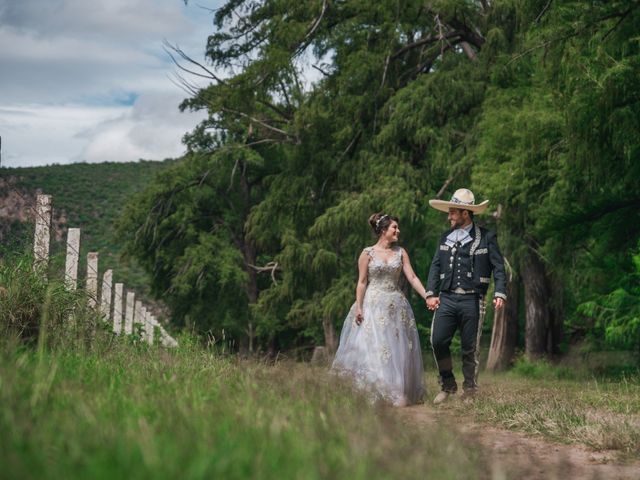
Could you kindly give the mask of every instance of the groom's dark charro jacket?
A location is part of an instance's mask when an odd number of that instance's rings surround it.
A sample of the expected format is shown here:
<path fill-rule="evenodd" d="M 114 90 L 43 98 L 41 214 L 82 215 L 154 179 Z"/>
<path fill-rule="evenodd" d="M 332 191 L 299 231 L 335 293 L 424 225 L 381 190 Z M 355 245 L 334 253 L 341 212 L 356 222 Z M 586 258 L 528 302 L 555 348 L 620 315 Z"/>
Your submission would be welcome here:
<path fill-rule="evenodd" d="M 432 261 L 427 282 L 427 296 L 437 295 L 441 292 L 452 292 L 458 288 L 470 293 L 474 292 L 484 296 L 488 288 L 492 272 L 494 276 L 494 297 L 506 299 L 506 281 L 503 257 L 499 249 L 496 234 L 474 223 L 470 233 L 472 240 L 464 245 L 451 247 L 446 244 L 447 237 L 452 230 L 445 232 L 442 236 Z"/>

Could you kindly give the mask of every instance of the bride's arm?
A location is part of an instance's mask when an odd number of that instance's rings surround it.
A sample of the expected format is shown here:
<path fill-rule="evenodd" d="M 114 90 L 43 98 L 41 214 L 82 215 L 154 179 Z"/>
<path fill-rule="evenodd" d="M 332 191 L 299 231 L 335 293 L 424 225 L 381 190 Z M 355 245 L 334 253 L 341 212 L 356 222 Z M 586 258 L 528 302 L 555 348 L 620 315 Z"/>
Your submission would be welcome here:
<path fill-rule="evenodd" d="M 410 260 L 406 250 L 402 249 L 402 253 L 403 271 L 408 281 L 417 293 L 426 301 L 426 291 L 422 283 L 414 272 L 410 262 Z"/>
<path fill-rule="evenodd" d="M 359 326 L 364 319 L 363 316 L 363 302 L 368 280 L 368 265 L 370 258 L 367 252 L 363 251 L 359 257 L 358 264 L 359 275 L 356 287 L 356 322 Z"/>

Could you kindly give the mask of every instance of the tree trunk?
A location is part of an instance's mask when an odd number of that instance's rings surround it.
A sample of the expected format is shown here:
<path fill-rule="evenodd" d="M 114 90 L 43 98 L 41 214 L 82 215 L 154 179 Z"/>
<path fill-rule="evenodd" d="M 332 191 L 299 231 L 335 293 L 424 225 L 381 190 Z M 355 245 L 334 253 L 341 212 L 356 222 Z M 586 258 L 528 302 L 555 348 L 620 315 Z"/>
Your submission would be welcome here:
<path fill-rule="evenodd" d="M 552 289 L 550 290 L 554 292 L 553 301 L 549 304 L 550 314 L 550 327 L 548 337 L 547 351 L 553 355 L 560 355 L 560 343 L 562 342 L 564 335 L 564 322 L 563 307 L 562 286 L 556 278 L 552 278 L 551 281 Z"/>
<path fill-rule="evenodd" d="M 547 338 L 550 326 L 549 294 L 548 281 L 545 272 L 545 267 L 538 254 L 532 251 L 525 257 L 521 268 L 524 288 L 524 296 L 526 317 L 525 324 L 525 354 L 531 359 L 541 358 L 547 351 Z"/>
<path fill-rule="evenodd" d="M 333 357 L 337 349 L 338 341 L 336 332 L 335 327 L 331 318 L 329 317 L 323 317 L 323 325 L 325 344 L 326 352 L 328 356 Z"/>
<path fill-rule="evenodd" d="M 491 371 L 499 371 L 507 369 L 513 359 L 517 345 L 518 331 L 519 289 L 519 283 L 514 276 L 507 282 L 507 300 L 504 308 L 495 311 L 491 343 L 487 363 L 487 369 Z"/>
<path fill-rule="evenodd" d="M 243 232 L 241 248 L 244 257 L 245 269 L 248 275 L 248 281 L 246 287 L 246 292 L 250 305 L 256 305 L 259 296 L 257 273 L 255 269 L 249 266 L 256 264 L 256 248 Z M 241 161 L 240 180 L 240 184 L 245 206 L 251 205 L 251 188 L 247 176 L 247 164 Z M 249 354 L 253 354 L 255 349 L 254 342 L 256 334 L 250 312 L 247 329 Z M 248 218 L 248 209 L 244 214 L 244 218 Z"/>
<path fill-rule="evenodd" d="M 257 272 L 247 265 L 255 265 L 256 257 L 255 250 L 251 244 L 245 241 L 243 245 L 243 251 L 247 275 L 248 273 L 248 281 L 246 285 L 246 291 L 250 306 L 258 302 L 258 293 Z M 255 330 L 252 319 L 250 317 L 247 328 L 248 342 L 248 350 L 251 355 L 255 349 L 254 343 L 255 336 Z"/>

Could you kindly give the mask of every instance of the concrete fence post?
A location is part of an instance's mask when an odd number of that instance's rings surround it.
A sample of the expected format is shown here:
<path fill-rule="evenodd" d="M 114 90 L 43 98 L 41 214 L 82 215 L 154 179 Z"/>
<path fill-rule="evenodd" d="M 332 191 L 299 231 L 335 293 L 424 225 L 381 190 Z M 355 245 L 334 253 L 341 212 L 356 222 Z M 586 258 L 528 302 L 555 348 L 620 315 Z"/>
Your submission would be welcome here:
<path fill-rule="evenodd" d="M 97 305 L 98 289 L 98 262 L 99 256 L 98 252 L 88 252 L 87 258 L 86 291 L 88 295 L 88 307 L 95 309 Z"/>
<path fill-rule="evenodd" d="M 126 303 L 125 328 L 125 334 L 129 335 L 132 334 L 133 328 L 134 313 L 135 301 L 135 292 L 127 292 Z"/>
<path fill-rule="evenodd" d="M 115 289 L 113 307 L 113 332 L 119 336 L 122 330 L 123 310 L 123 295 L 124 287 L 123 283 L 115 283 Z"/>
<path fill-rule="evenodd" d="M 34 262 L 33 266 L 34 270 L 41 271 L 46 277 L 46 271 L 48 264 L 49 256 L 50 236 L 52 209 L 51 195 L 37 195 L 36 210 L 34 244 Z"/>
<path fill-rule="evenodd" d="M 77 289 L 78 267 L 80 246 L 80 228 L 69 228 L 67 234 L 67 249 L 65 267 L 65 282 L 68 290 L 73 291 Z"/>
<path fill-rule="evenodd" d="M 141 321 L 142 307 L 142 303 L 140 300 L 136 300 L 135 303 L 134 309 L 133 330 L 135 333 L 136 329 L 136 324 L 140 324 L 142 320 Z"/>
<path fill-rule="evenodd" d="M 140 312 L 140 316 L 138 320 L 137 321 L 141 326 L 141 339 L 142 341 L 146 341 L 147 335 L 146 323 L 147 315 L 147 308 L 143 305 L 141 305 Z"/>
<path fill-rule="evenodd" d="M 149 312 L 148 315 L 148 335 L 147 340 L 150 345 L 153 345 L 154 343 L 155 326 L 156 324 L 155 316 L 153 315 Z"/>
<path fill-rule="evenodd" d="M 111 269 L 104 272 L 100 296 L 101 294 L 101 312 L 103 316 L 104 321 L 107 322 L 111 319 L 112 288 L 113 270 Z"/>

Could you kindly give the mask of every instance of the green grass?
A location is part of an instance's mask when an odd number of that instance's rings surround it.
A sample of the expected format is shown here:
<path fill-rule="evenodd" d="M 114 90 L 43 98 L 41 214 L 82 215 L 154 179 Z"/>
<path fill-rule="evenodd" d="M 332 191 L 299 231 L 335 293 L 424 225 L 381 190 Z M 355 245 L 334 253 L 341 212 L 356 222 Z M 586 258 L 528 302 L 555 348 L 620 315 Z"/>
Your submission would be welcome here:
<path fill-rule="evenodd" d="M 452 433 L 433 428 L 426 430 L 406 426 L 388 407 L 373 405 L 326 370 L 300 363 L 282 362 L 272 366 L 228 356 L 203 348 L 196 340 L 183 336 L 176 351 L 150 347 L 130 337 L 114 337 L 87 303 L 83 291 L 68 293 L 59 279 L 46 281 L 31 269 L 31 259 L 27 256 L 0 260 L 0 478 L 161 478 L 276 478 L 281 479 L 358 478 L 487 478 L 487 469 L 477 448 L 462 444 Z"/>
<path fill-rule="evenodd" d="M 616 450 L 623 457 L 640 458 L 640 376 L 638 372 L 633 376 L 618 379 L 589 377 L 582 372 L 574 372 L 572 378 L 564 367 L 556 370 L 543 362 L 540 366 L 517 367 L 511 372 L 493 375 L 481 373 L 480 382 L 481 390 L 476 399 L 470 403 L 457 399 L 444 405 L 443 409 L 457 415 L 470 415 L 477 421 L 563 443 L 585 445 L 594 450 Z M 435 381 L 431 378 L 432 392 L 436 388 Z"/>
<path fill-rule="evenodd" d="M 295 363 L 282 363 L 272 366 L 220 356 L 199 347 L 183 337 L 180 349 L 171 352 L 135 345 L 122 339 L 100 341 L 89 351 L 60 350 L 39 353 L 4 343 L 0 359 L 0 462 L 4 475 L 10 478 L 298 478 L 303 479 L 326 478 L 487 478 L 481 453 L 439 429 L 419 430 L 405 425 L 386 407 L 372 405 L 323 369 Z"/>

